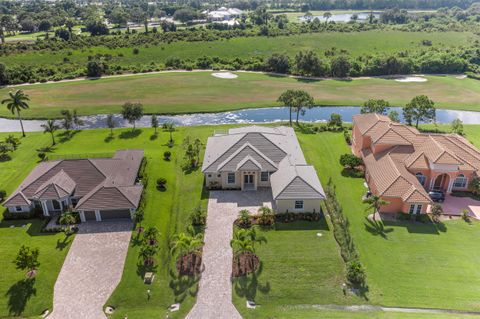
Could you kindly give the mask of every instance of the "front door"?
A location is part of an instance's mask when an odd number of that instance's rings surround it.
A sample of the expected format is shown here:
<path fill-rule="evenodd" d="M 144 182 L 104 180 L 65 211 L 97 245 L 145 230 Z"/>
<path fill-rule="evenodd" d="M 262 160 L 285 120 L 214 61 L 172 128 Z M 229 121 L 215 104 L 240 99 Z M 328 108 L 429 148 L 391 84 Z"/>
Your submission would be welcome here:
<path fill-rule="evenodd" d="M 60 203 L 56 200 L 52 200 L 52 203 L 54 210 L 60 210 L 61 208 Z"/>
<path fill-rule="evenodd" d="M 246 186 L 250 186 L 254 184 L 254 175 L 244 175 L 244 185 Z"/>

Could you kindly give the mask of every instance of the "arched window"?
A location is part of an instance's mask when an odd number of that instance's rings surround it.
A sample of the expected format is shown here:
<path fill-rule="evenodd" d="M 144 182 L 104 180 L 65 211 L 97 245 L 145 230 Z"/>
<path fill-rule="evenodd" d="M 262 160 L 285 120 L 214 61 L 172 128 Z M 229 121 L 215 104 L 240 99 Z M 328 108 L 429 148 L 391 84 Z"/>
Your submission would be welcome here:
<path fill-rule="evenodd" d="M 467 184 L 467 178 L 462 174 L 461 174 L 457 176 L 454 181 L 453 187 L 458 188 L 465 188 Z"/>
<path fill-rule="evenodd" d="M 424 185 L 426 178 L 424 174 L 423 176 L 423 174 L 419 172 L 420 173 L 416 173 L 416 176 L 421 185 L 424 186 Z"/>

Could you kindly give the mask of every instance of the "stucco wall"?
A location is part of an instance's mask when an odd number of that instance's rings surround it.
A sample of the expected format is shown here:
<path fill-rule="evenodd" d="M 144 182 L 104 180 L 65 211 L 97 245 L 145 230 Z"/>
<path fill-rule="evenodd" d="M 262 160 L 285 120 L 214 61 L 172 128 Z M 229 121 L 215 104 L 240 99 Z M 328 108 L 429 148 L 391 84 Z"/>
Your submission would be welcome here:
<path fill-rule="evenodd" d="M 295 200 L 277 200 L 276 203 L 276 212 L 278 213 L 295 212 L 320 212 L 320 206 L 321 200 L 314 200 L 308 199 L 310 200 L 304 200 L 304 209 L 302 210 L 295 210 Z M 297 199 L 300 200 L 302 199 Z"/>

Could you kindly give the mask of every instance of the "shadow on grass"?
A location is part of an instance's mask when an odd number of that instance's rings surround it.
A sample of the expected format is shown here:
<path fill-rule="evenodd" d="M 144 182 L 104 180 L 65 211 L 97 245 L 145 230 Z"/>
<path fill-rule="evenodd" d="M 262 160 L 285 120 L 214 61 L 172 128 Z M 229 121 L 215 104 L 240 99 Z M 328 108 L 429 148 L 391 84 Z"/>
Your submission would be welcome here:
<path fill-rule="evenodd" d="M 300 122 L 299 124 L 295 124 L 295 130 L 303 134 L 316 134 L 316 133 L 313 129 L 312 125 L 310 124 L 306 125 L 308 124 L 302 123 Z"/>
<path fill-rule="evenodd" d="M 8 154 L 4 154 L 0 155 L 0 162 L 6 162 L 11 160 L 12 159 L 10 155 Z"/>
<path fill-rule="evenodd" d="M 184 301 L 187 296 L 195 297 L 198 293 L 198 283 L 201 277 L 197 276 L 185 276 L 180 275 L 171 269 L 169 272 L 170 279 L 169 286 L 172 290 L 175 296 L 175 301 L 180 303 Z"/>
<path fill-rule="evenodd" d="M 392 228 L 385 228 L 384 223 L 381 221 L 374 221 L 367 218 L 365 218 L 366 222 L 364 223 L 366 231 L 370 233 L 375 236 L 379 236 L 385 239 L 388 239 L 388 234 L 394 231 L 394 229 Z"/>
<path fill-rule="evenodd" d="M 150 140 L 153 141 L 157 139 L 158 137 L 158 133 L 159 132 L 155 133 L 150 136 Z"/>
<path fill-rule="evenodd" d="M 182 165 L 182 170 L 186 176 L 187 175 L 188 175 L 199 170 L 199 165 L 195 166 L 193 166 L 189 163 L 185 163 L 183 164 Z"/>
<path fill-rule="evenodd" d="M 114 138 L 114 135 L 110 134 L 104 139 L 104 142 L 109 143 L 114 140 L 115 136 Z"/>
<path fill-rule="evenodd" d="M 326 220 L 323 216 L 320 220 L 315 222 L 311 221 L 296 221 L 288 223 L 281 222 L 277 221 L 275 224 L 274 229 L 278 231 L 283 231 L 310 230 L 322 230 L 329 231 L 329 227 L 326 221 Z"/>
<path fill-rule="evenodd" d="M 209 191 L 205 185 L 205 182 L 203 182 L 203 185 L 201 194 L 201 198 L 202 200 L 205 199 L 209 199 L 209 195 L 210 195 Z"/>
<path fill-rule="evenodd" d="M 24 279 L 17 282 L 9 288 L 6 294 L 8 298 L 8 306 L 9 314 L 14 316 L 18 316 L 22 314 L 25 308 L 28 301 L 31 297 L 36 295 L 36 290 L 35 285 L 36 279 L 32 278 L 30 279 Z"/>
<path fill-rule="evenodd" d="M 262 283 L 260 279 L 261 275 L 263 271 L 263 264 L 260 260 L 260 264 L 256 272 L 251 274 L 233 279 L 234 288 L 236 293 L 239 297 L 245 298 L 246 300 L 250 300 L 255 301 L 257 293 L 267 294 L 271 291 L 271 286 L 269 282 Z"/>
<path fill-rule="evenodd" d="M 135 129 L 133 130 L 123 131 L 119 136 L 120 139 L 132 139 L 138 137 L 142 132 L 142 130 L 140 129 Z"/>
<path fill-rule="evenodd" d="M 65 131 L 59 134 L 58 135 L 59 139 L 58 140 L 59 143 L 64 143 L 70 141 L 76 135 L 82 131 L 79 130 L 75 130 L 71 131 Z"/>
<path fill-rule="evenodd" d="M 141 260 L 140 259 L 137 263 L 137 275 L 143 280 L 144 276 L 145 278 L 145 273 L 150 272 L 156 273 L 158 268 L 158 264 L 150 265 L 145 265 L 143 261 Z"/>
<path fill-rule="evenodd" d="M 44 147 L 37 149 L 37 152 L 50 153 L 54 151 L 55 151 L 55 147 L 53 146 L 47 146 L 45 147 Z"/>
<path fill-rule="evenodd" d="M 440 226 L 440 224 L 435 224 L 431 222 L 427 222 L 409 221 L 385 221 L 382 223 L 387 226 L 405 227 L 409 233 L 439 235 L 439 232 L 446 232 L 447 230 L 446 226 L 442 222 L 443 226 Z"/>
<path fill-rule="evenodd" d="M 364 178 L 364 176 L 365 176 L 363 171 L 358 169 L 344 168 L 341 173 L 341 174 L 343 177 L 356 178 Z"/>
<path fill-rule="evenodd" d="M 70 241 L 70 236 L 65 236 L 63 240 L 57 239 L 56 248 L 56 249 L 61 251 L 65 249 L 72 241 L 71 239 Z"/>
<path fill-rule="evenodd" d="M 311 78 L 313 79 L 303 78 L 296 78 L 297 82 L 306 83 L 316 83 L 324 80 L 321 79 L 315 79 Z"/>

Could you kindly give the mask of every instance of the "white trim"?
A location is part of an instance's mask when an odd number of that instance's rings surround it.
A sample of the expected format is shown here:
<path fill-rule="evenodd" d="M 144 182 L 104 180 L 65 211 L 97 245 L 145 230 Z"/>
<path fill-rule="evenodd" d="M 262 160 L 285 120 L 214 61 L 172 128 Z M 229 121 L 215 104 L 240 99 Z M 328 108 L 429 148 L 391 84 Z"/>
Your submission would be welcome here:
<path fill-rule="evenodd" d="M 95 210 L 96 221 L 99 222 L 97 221 L 102 221 L 100 212 L 99 210 Z"/>
<path fill-rule="evenodd" d="M 86 220 L 85 216 L 84 211 L 79 211 L 79 215 L 81 220 L 81 222 L 86 222 Z"/>

